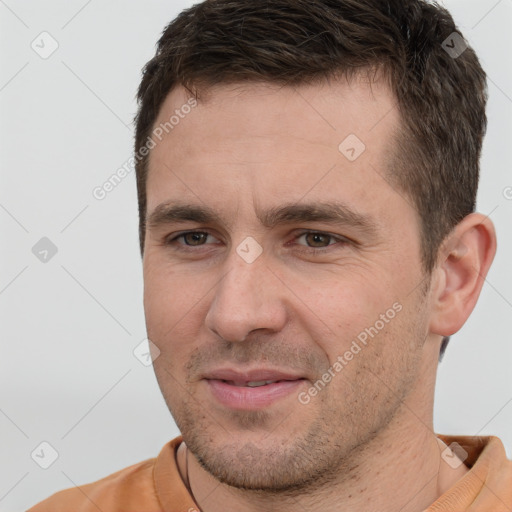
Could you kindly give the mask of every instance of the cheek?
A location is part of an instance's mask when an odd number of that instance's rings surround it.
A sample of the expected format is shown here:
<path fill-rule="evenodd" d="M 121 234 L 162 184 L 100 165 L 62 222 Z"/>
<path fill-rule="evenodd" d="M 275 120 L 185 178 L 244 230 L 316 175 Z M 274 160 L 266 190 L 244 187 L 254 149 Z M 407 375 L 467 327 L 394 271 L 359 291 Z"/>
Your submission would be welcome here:
<path fill-rule="evenodd" d="M 318 294 L 316 325 L 329 327 L 317 332 L 317 346 L 327 355 L 334 373 L 341 378 L 335 378 L 333 389 L 347 394 L 346 400 L 356 399 L 366 386 L 365 395 L 376 396 L 381 394 L 382 378 L 386 383 L 394 374 L 402 375 L 407 366 L 405 359 L 410 353 L 406 344 L 412 333 L 407 317 L 411 312 L 407 313 L 404 305 L 393 290 L 387 287 L 377 288 L 376 284 L 362 282 L 357 286 L 336 286 L 330 293 Z M 391 388 L 395 386 L 390 382 Z"/>
<path fill-rule="evenodd" d="M 204 286 L 196 280 L 186 278 L 178 272 L 158 268 L 158 271 L 153 271 L 148 263 L 144 271 L 144 307 L 148 337 L 161 351 L 161 359 L 174 364 L 178 361 L 184 360 L 186 355 L 192 348 L 191 344 L 202 324 L 198 316 L 201 306 L 201 299 L 205 299 L 205 293 Z"/>
<path fill-rule="evenodd" d="M 300 285 L 296 282 L 294 289 L 297 296 L 301 298 L 304 311 L 308 311 L 307 316 L 325 331 L 325 338 L 335 345 L 340 344 L 357 336 L 360 332 L 374 324 L 379 318 L 383 314 L 393 306 L 397 299 L 392 289 L 386 285 L 379 287 L 378 279 L 370 279 L 352 275 L 344 277 L 337 275 L 321 282 L 317 281 L 314 286 L 307 279 Z"/>
<path fill-rule="evenodd" d="M 174 325 L 179 319 L 187 315 L 188 310 L 192 312 L 194 305 L 200 302 L 207 292 L 208 288 L 202 279 L 190 272 L 184 272 L 179 266 L 173 265 L 159 256 L 146 255 L 144 262 L 144 307 L 147 318 L 151 319 L 151 325 L 158 324 Z"/>

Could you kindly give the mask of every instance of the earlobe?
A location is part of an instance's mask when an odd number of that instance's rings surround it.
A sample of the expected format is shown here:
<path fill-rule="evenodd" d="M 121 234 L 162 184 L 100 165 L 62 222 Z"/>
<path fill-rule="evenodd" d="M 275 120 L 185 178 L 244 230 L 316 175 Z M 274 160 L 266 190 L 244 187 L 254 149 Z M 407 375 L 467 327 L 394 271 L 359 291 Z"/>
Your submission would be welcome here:
<path fill-rule="evenodd" d="M 489 218 L 481 214 L 474 213 L 465 217 L 454 229 L 447 238 L 440 249 L 435 290 L 432 298 L 433 305 L 429 332 L 443 336 L 450 336 L 461 328 L 473 310 L 496 251 L 496 236 L 493 223 Z"/>

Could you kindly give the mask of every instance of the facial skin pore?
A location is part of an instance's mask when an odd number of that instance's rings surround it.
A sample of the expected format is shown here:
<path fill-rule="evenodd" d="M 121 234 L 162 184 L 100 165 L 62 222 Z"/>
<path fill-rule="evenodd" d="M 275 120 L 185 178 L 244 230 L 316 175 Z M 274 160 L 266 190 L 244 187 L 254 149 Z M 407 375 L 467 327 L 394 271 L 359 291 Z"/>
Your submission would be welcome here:
<path fill-rule="evenodd" d="M 484 276 L 494 253 L 492 224 L 475 215 L 453 237 L 432 276 L 424 274 L 420 254 L 420 220 L 411 199 L 390 184 L 388 177 L 393 135 L 401 123 L 394 99 L 385 83 L 354 79 L 292 88 L 260 83 L 215 86 L 151 151 L 147 188 L 147 227 L 144 252 L 145 308 L 148 336 L 161 352 L 153 364 L 161 391 L 189 450 L 189 478 L 197 503 L 204 512 L 248 511 L 423 511 L 467 471 L 464 465 L 454 471 L 439 457 L 444 445 L 433 435 L 433 393 L 441 338 L 458 330 L 472 310 L 481 285 L 469 267 L 476 267 Z M 299 378 L 292 391 L 264 406 L 230 407 L 218 400 L 207 377 L 225 367 L 244 373 L 257 369 L 278 370 Z M 280 207 L 328 205 L 340 204 L 338 221 L 316 220 L 303 208 L 300 216 L 274 215 Z M 154 126 L 164 122 L 190 98 L 181 86 L 169 94 Z M 352 133 L 366 146 L 353 162 L 338 146 Z M 330 370 L 331 379 L 304 404 L 298 399 Z M 344 356 L 365 329 L 374 333 L 351 359 Z M 455 313 L 445 305 L 465 287 Z M 248 263 L 239 247 L 253 252 L 262 249 L 254 261 Z M 205 217 L 176 206 L 206 210 L 214 215 Z M 177 455 L 184 479 L 184 444 Z M 340 356 L 346 361 L 340 371 L 333 369 Z M 385 312 L 394 308 L 393 319 Z"/>

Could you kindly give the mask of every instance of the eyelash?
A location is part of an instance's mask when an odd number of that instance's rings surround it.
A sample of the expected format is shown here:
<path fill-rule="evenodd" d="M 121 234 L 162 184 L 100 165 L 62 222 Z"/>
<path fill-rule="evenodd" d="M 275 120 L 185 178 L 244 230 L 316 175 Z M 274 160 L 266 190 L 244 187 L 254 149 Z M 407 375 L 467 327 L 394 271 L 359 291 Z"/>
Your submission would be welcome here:
<path fill-rule="evenodd" d="M 326 254 L 333 245 L 344 246 L 350 243 L 350 240 L 344 237 L 334 235 L 320 231 L 316 231 L 308 230 L 309 231 L 304 231 L 298 234 L 294 239 L 297 239 L 307 234 L 320 235 L 332 239 L 338 242 L 338 244 L 330 244 L 327 246 L 322 248 L 310 247 L 305 247 L 301 249 L 298 249 L 299 253 L 306 253 L 310 255 Z M 171 238 L 166 238 L 164 241 L 164 245 L 171 246 L 178 246 L 178 250 L 186 252 L 194 251 L 193 247 L 202 247 L 202 245 L 194 246 L 183 244 L 175 244 L 178 240 L 183 238 L 188 235 L 193 233 L 210 235 L 210 233 L 203 231 L 185 231 Z"/>

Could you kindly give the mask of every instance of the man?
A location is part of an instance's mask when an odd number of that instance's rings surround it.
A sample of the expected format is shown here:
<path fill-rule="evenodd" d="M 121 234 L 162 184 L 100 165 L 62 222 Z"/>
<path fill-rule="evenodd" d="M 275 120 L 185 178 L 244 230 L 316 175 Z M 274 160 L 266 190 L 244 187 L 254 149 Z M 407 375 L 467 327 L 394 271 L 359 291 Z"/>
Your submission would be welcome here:
<path fill-rule="evenodd" d="M 162 393 L 182 435 L 164 446 L 158 457 L 131 466 L 92 484 L 61 491 L 30 511 L 216 512 L 233 511 L 508 511 L 512 510 L 512 466 L 498 437 L 443 436 L 433 433 L 433 397 L 438 360 L 449 336 L 458 331 L 473 310 L 497 247 L 492 221 L 474 211 L 481 144 L 485 129 L 486 77 L 473 50 L 466 45 L 447 10 L 421 0 L 208 0 L 183 12 L 167 27 L 158 44 L 156 56 L 146 65 L 140 87 L 135 150 L 145 288 L 145 312 L 155 371 Z"/>

